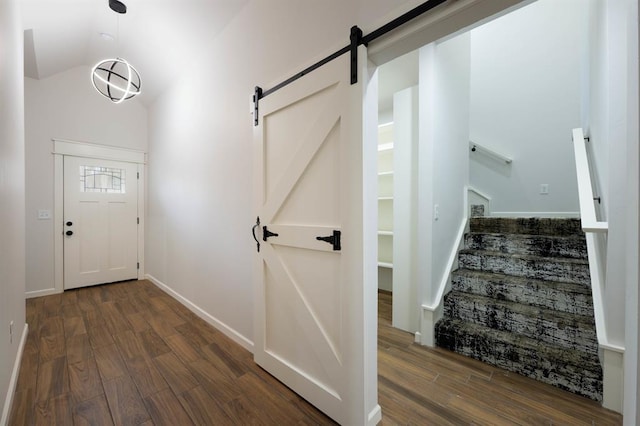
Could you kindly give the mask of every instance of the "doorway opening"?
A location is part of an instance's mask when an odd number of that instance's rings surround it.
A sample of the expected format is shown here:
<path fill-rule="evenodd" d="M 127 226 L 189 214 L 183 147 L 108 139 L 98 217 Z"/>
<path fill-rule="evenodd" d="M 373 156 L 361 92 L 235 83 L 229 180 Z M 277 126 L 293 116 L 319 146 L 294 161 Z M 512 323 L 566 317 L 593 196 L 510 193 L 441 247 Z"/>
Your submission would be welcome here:
<path fill-rule="evenodd" d="M 54 228 L 55 232 L 54 249 L 55 255 L 54 259 L 55 287 L 49 294 L 60 293 L 69 288 L 132 279 L 144 279 L 144 169 L 146 154 L 140 151 L 74 141 L 54 139 Z"/>

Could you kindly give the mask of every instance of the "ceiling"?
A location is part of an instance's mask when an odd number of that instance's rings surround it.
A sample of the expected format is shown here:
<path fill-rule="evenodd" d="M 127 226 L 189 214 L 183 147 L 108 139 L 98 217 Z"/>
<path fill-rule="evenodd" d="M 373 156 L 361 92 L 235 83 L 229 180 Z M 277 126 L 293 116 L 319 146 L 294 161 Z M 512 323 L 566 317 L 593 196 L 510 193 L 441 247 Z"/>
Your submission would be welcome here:
<path fill-rule="evenodd" d="M 37 79 L 42 79 L 81 65 L 92 67 L 102 58 L 123 57 L 138 70 L 142 79 L 142 93 L 139 98 L 146 106 L 153 102 L 157 97 L 206 46 L 206 42 L 219 34 L 232 19 L 237 15 L 249 0 L 123 0 L 128 9 L 127 14 L 118 14 L 109 9 L 108 0 L 22 0 L 23 26 L 25 30 L 25 76 Z M 115 39 L 109 40 L 104 38 L 101 33 L 111 34 Z"/>
<path fill-rule="evenodd" d="M 207 42 L 219 34 L 232 19 L 239 13 L 249 0 L 123 0 L 128 9 L 126 14 L 117 14 L 108 7 L 108 0 L 22 0 L 23 24 L 25 31 L 25 76 L 36 79 L 43 79 L 78 66 L 92 67 L 99 61 L 106 58 L 123 57 L 139 71 L 142 81 L 142 93 L 138 98 L 146 105 L 150 105 L 157 97 L 206 47 Z M 380 111 L 391 110 L 393 93 L 416 84 L 418 80 L 418 52 L 413 52 L 380 67 Z M 113 39 L 103 38 L 102 33 L 111 34 Z"/>

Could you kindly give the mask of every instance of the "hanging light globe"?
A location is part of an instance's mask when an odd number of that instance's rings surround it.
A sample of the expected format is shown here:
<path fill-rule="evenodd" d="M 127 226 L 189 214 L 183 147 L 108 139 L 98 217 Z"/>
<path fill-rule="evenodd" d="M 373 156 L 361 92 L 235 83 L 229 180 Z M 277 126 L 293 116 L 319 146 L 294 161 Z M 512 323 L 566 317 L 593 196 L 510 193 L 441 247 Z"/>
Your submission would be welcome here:
<path fill-rule="evenodd" d="M 125 60 L 120 58 L 103 60 L 94 66 L 91 73 L 93 86 L 97 91 L 114 103 L 118 104 L 141 93 L 141 81 L 140 76 L 136 69 Z"/>

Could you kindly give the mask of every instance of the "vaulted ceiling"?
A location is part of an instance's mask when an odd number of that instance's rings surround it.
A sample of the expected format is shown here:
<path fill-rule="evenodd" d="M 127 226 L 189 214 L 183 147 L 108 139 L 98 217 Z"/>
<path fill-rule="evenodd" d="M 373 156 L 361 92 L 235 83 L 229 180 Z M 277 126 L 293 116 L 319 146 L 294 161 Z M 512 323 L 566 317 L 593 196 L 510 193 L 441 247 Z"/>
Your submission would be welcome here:
<path fill-rule="evenodd" d="M 36 79 L 43 79 L 78 66 L 92 67 L 99 61 L 106 58 L 121 57 L 127 60 L 139 71 L 142 81 L 142 93 L 138 99 L 147 106 L 207 49 L 208 45 L 242 9 L 251 0 L 122 0 L 127 6 L 127 14 L 118 14 L 110 9 L 108 0 L 22 0 L 23 25 L 25 32 L 25 76 Z M 391 109 L 393 92 L 417 84 L 417 56 L 415 52 L 383 67 L 381 71 L 380 88 L 380 108 L 384 110 Z"/>
<path fill-rule="evenodd" d="M 128 9 L 126 14 L 117 14 L 108 7 L 108 0 L 22 0 L 23 21 L 25 32 L 25 76 L 37 79 L 43 79 L 77 66 L 85 65 L 91 67 L 103 58 L 122 57 L 136 67 L 142 78 L 142 93 L 139 100 L 148 105 L 187 67 L 194 61 L 207 45 L 242 9 L 249 0 L 123 0 Z"/>

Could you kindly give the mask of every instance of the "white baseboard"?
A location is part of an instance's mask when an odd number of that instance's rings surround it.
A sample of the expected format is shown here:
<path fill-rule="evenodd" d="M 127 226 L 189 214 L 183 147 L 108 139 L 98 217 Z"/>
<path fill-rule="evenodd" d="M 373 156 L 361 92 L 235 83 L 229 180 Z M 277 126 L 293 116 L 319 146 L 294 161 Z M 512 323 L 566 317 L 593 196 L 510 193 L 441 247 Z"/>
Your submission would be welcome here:
<path fill-rule="evenodd" d="M 0 426 L 6 426 L 8 423 L 18 379 L 22 357 L 28 333 L 28 324 L 25 324 L 23 330 L 16 357 L 7 392 L 2 413 L 2 417 L 0 419 Z"/>
<path fill-rule="evenodd" d="M 253 342 L 223 322 L 214 317 L 192 302 L 156 278 L 149 274 L 144 276 L 155 285 L 185 306 L 198 316 L 214 327 L 222 332 L 227 336 L 246 349 L 253 353 L 254 349 L 254 345 Z"/>
<path fill-rule="evenodd" d="M 382 412 L 381 408 L 379 404 L 376 404 L 376 405 L 373 410 L 369 413 L 367 421 L 367 424 L 373 426 L 377 425 L 381 420 L 382 418 Z"/>
<path fill-rule="evenodd" d="M 606 348 L 601 348 L 602 356 L 601 361 L 603 369 L 603 399 L 602 403 L 603 407 L 621 414 L 623 413 L 624 387 L 624 351 L 611 350 Z"/>
<path fill-rule="evenodd" d="M 32 298 L 51 295 L 60 293 L 62 292 L 54 288 L 50 289 L 38 290 L 34 291 L 30 291 L 25 293 L 25 296 L 27 299 Z"/>
<path fill-rule="evenodd" d="M 430 306 L 422 305 L 421 320 L 421 327 L 422 331 L 419 343 L 422 345 L 430 347 L 435 347 L 435 325 L 443 316 L 443 304 L 442 302 L 435 306 Z"/>
<path fill-rule="evenodd" d="M 534 217 L 541 218 L 580 218 L 580 212 L 500 212 L 496 211 L 490 213 L 489 217 L 530 218 Z"/>

